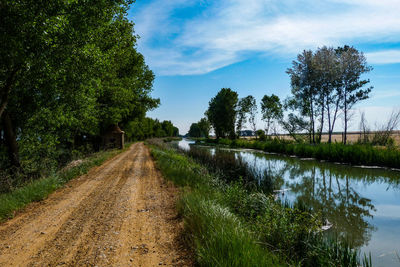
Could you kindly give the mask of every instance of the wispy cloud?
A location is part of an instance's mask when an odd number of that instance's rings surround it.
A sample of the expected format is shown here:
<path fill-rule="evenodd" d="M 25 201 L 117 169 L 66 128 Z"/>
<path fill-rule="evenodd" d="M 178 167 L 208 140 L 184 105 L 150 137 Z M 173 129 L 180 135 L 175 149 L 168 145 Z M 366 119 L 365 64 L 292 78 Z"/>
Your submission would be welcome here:
<path fill-rule="evenodd" d="M 375 64 L 387 64 L 400 63 L 400 50 L 385 50 L 387 51 L 383 51 L 367 53 L 366 55 L 368 62 Z"/>
<path fill-rule="evenodd" d="M 374 100 L 381 99 L 390 99 L 398 97 L 400 97 L 400 90 L 392 90 L 382 91 L 382 90 L 378 92 L 373 91 L 371 95 L 374 99 Z"/>
<path fill-rule="evenodd" d="M 173 0 L 154 0 L 145 8 L 140 11 L 135 17 L 137 31 L 142 37 L 140 48 L 145 55 L 151 66 L 158 74 L 167 75 L 181 75 L 206 73 L 239 61 L 245 59 L 253 53 L 274 53 L 286 57 L 292 57 L 302 49 L 313 48 L 324 45 L 339 45 L 357 43 L 375 43 L 400 42 L 400 0 L 330 0 L 320 1 L 290 0 L 286 1 L 274 0 L 231 0 L 211 1 L 203 0 L 200 5 L 195 1 Z M 400 62 L 400 49 L 367 53 L 367 58 L 372 63 L 383 64 Z M 175 16 L 175 12 L 188 8 L 196 6 L 196 12 L 188 16 Z"/>

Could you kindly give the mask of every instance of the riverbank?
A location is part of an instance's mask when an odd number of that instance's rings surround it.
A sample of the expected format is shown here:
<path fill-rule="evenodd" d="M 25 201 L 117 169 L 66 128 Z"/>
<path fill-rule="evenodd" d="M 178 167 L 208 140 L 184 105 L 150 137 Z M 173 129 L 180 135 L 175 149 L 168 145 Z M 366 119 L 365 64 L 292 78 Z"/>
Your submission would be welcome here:
<path fill-rule="evenodd" d="M 246 186 L 245 182 L 238 177 L 233 177 L 229 182 L 222 176 L 210 171 L 203 164 L 199 164 L 195 160 L 160 143 L 152 146 L 152 155 L 156 159 L 158 167 L 166 178 L 170 179 L 182 189 L 182 195 L 178 206 L 181 214 L 184 218 L 188 242 L 196 252 L 197 262 L 200 266 L 273 266 L 287 265 L 312 266 L 359 266 L 361 261 L 357 256 L 357 252 L 350 249 L 344 244 L 337 241 L 328 241 L 321 232 L 322 220 L 318 214 L 313 214 L 307 210 L 300 207 L 293 207 L 275 201 L 273 197 L 256 189 Z"/>
<path fill-rule="evenodd" d="M 72 162 L 71 164 L 54 174 L 46 177 L 31 181 L 20 187 L 16 188 L 10 192 L 0 194 L 0 221 L 1 221 L 14 216 L 16 212 L 26 206 L 27 204 L 45 199 L 49 195 L 56 190 L 60 188 L 65 184 L 72 179 L 87 173 L 92 167 L 99 166 L 109 159 L 129 149 L 131 144 L 126 144 L 124 150 L 110 150 L 98 152 L 82 160 Z"/>
<path fill-rule="evenodd" d="M 271 153 L 276 153 L 283 154 L 305 158 L 314 158 L 318 160 L 323 160 L 332 162 L 336 162 L 354 165 L 358 165 L 377 166 L 398 169 L 400 169 L 400 150 L 395 148 L 375 147 L 370 145 L 352 144 L 345 145 L 340 143 L 334 143 L 330 144 L 324 143 L 314 145 L 310 144 L 294 143 L 289 141 L 281 140 L 262 141 L 254 140 L 248 140 L 238 139 L 234 140 L 224 139 L 205 139 L 201 141 L 197 143 L 208 145 L 221 145 L 236 148 L 256 149 Z"/>

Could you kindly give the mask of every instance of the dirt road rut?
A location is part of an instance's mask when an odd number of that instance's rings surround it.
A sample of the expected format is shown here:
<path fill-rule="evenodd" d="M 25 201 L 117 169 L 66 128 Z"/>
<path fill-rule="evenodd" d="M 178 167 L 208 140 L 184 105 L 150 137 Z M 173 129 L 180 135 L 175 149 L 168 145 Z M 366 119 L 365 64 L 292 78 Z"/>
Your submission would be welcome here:
<path fill-rule="evenodd" d="M 92 169 L 88 174 L 73 180 L 62 189 L 57 191 L 44 201 L 30 205 L 15 218 L 0 225 L 0 266 L 158 266 L 162 265 L 177 266 L 190 266 L 190 258 L 184 246 L 179 242 L 182 224 L 177 217 L 174 205 L 178 191 L 170 184 L 165 182 L 155 167 L 148 150 L 143 143 L 135 143 L 125 152 L 104 163 L 102 166 Z"/>

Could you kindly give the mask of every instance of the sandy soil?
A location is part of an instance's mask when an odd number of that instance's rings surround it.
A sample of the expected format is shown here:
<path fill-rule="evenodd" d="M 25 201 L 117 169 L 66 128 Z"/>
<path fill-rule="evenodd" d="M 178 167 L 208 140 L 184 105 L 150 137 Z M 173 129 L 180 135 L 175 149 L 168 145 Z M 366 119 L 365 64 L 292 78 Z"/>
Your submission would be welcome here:
<path fill-rule="evenodd" d="M 185 266 L 192 265 L 190 254 L 181 242 L 182 224 L 176 213 L 175 204 L 178 190 L 169 183 L 165 182 L 155 167 L 148 150 L 143 143 L 136 143 L 127 151 L 91 170 L 88 174 L 75 179 L 40 203 L 33 203 L 11 220 L 0 225 L 0 266 L 157 266 L 161 265 L 176 266 Z"/>

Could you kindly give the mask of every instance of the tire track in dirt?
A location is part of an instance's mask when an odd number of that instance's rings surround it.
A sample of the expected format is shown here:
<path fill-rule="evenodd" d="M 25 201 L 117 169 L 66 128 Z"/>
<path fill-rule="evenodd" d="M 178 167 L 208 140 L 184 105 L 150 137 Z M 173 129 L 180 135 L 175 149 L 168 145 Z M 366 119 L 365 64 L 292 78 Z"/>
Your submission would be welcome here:
<path fill-rule="evenodd" d="M 66 188 L 57 191 L 46 200 L 38 204 L 33 204 L 15 218 L 0 226 L 0 266 L 152 266 L 159 265 L 184 266 L 191 265 L 189 253 L 179 241 L 182 225 L 175 212 L 175 204 L 177 189 L 164 181 L 155 167 L 148 150 L 142 143 L 136 143 L 127 151 L 115 157 L 99 167 L 92 170 L 86 175 L 71 181 Z"/>
<path fill-rule="evenodd" d="M 50 213 L 45 217 L 53 216 L 55 218 L 59 215 L 64 213 L 68 207 L 68 206 L 73 205 L 72 200 L 76 203 L 76 199 L 72 199 L 79 189 L 79 194 L 90 193 L 92 188 L 94 188 L 95 184 L 98 184 L 100 179 L 97 178 L 93 179 L 87 179 L 89 174 L 86 174 L 71 181 L 63 188 L 52 194 L 52 196 L 40 202 L 34 202 L 29 205 L 12 220 L 6 222 L 0 225 L 0 238 L 4 235 L 8 235 L 12 232 L 15 233 L 22 227 L 27 226 L 27 222 L 34 221 L 37 217 L 42 216 L 43 218 L 43 213 L 48 212 Z M 108 172 L 122 159 L 122 155 L 118 155 L 112 159 L 108 160 L 100 166 L 93 168 L 90 172 L 90 177 L 98 177 L 98 174 Z M 53 204 L 53 208 L 58 212 L 49 211 L 46 207 Z M 1 252 L 2 247 L 0 247 L 0 256 Z M 24 232 L 28 229 L 25 229 L 21 232 Z"/>

